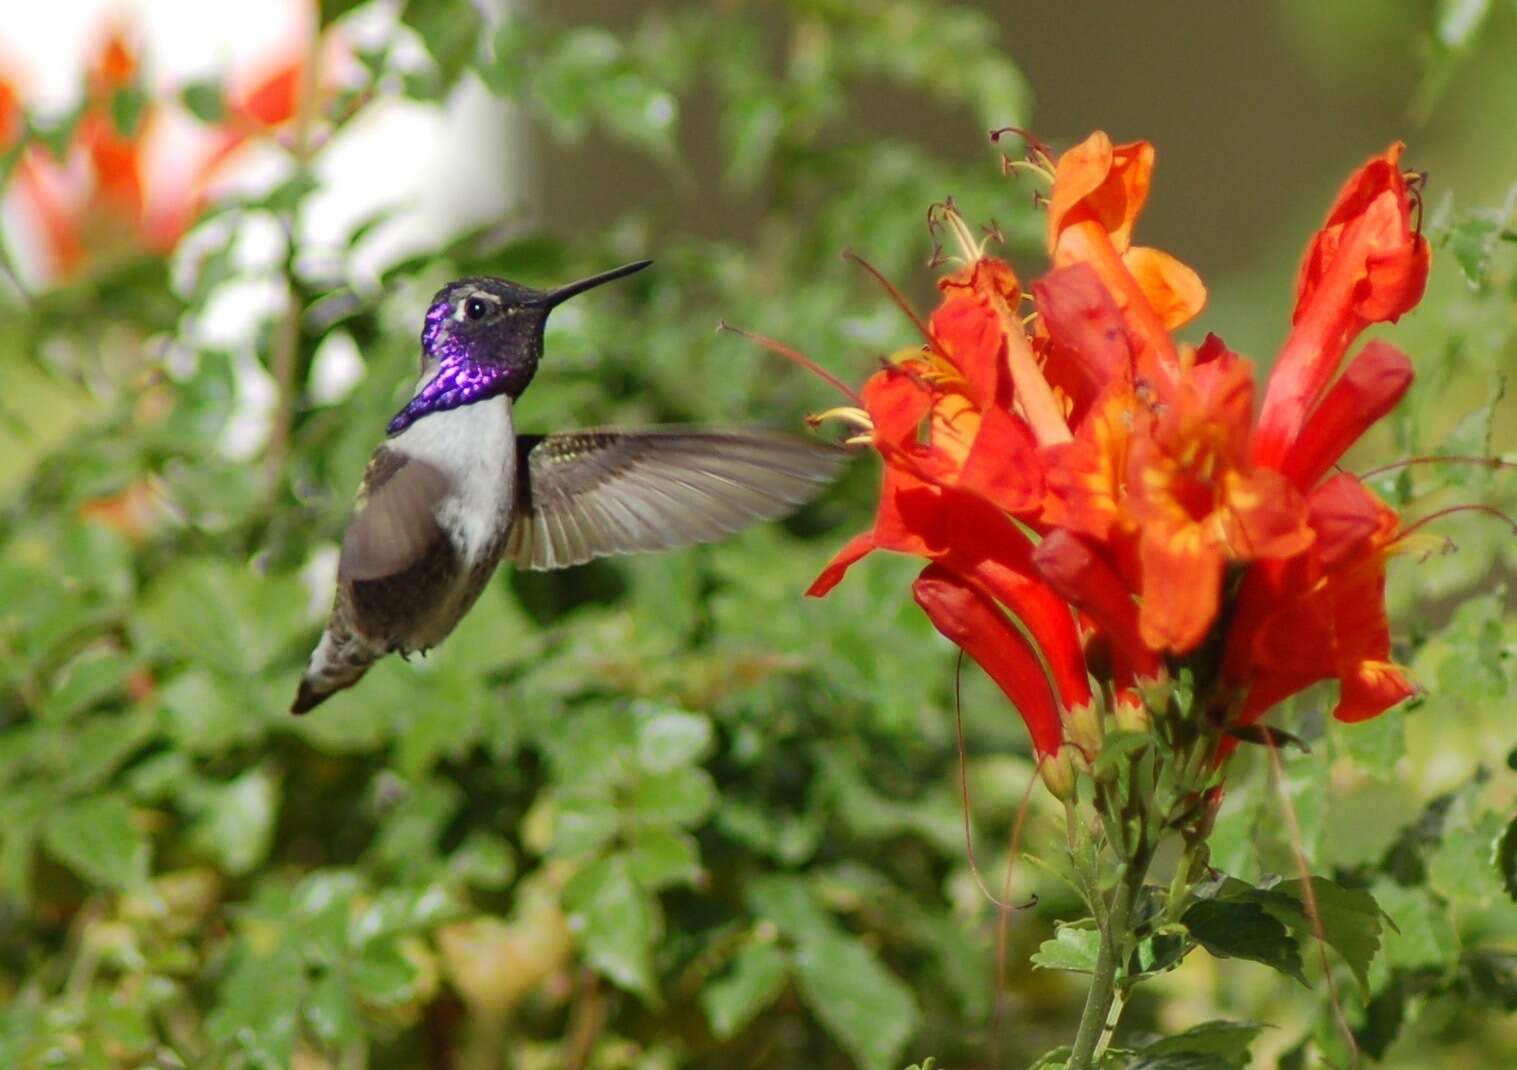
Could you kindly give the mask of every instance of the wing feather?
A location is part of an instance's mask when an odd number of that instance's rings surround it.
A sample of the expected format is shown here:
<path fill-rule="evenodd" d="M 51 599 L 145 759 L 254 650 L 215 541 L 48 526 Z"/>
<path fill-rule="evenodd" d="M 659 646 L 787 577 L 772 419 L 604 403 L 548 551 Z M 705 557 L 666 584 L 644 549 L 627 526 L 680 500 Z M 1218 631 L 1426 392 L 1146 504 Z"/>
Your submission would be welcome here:
<path fill-rule="evenodd" d="M 353 518 L 344 537 L 339 560 L 339 576 L 345 579 L 370 580 L 396 575 L 419 560 L 440 534 L 436 519 L 436 508 L 451 486 L 448 477 L 435 466 L 381 446 L 371 461 Z"/>
<path fill-rule="evenodd" d="M 518 440 L 517 510 L 506 551 L 520 568 L 556 569 L 605 555 L 662 550 L 718 539 L 757 521 L 778 518 L 820 492 L 842 467 L 848 452 L 835 447 L 776 432 L 695 428 L 653 428 L 633 430 L 594 430 Z"/>

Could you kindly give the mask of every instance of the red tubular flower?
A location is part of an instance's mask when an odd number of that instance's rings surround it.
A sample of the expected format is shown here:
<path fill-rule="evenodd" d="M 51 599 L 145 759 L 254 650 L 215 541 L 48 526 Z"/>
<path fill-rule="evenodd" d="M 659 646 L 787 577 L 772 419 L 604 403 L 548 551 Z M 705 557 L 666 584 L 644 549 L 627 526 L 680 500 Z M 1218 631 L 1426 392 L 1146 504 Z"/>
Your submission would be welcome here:
<path fill-rule="evenodd" d="M 1088 262 L 1121 309 L 1143 351 L 1144 374 L 1161 383 L 1171 381 L 1178 371 L 1178 356 L 1168 332 L 1193 318 L 1205 303 L 1206 291 L 1193 270 L 1161 251 L 1131 246 L 1132 227 L 1147 197 L 1155 156 L 1153 147 L 1145 141 L 1116 146 L 1100 131 L 1058 158 L 1048 213 L 1048 248 L 1056 267 Z"/>
<path fill-rule="evenodd" d="M 1032 286 L 1035 316 L 1015 314 L 1024 295 L 1008 265 L 985 256 L 951 206 L 934 218 L 955 230 L 965 266 L 939 283 L 944 298 L 930 319 L 928 346 L 900 353 L 863 387 L 860 407 L 835 411 L 863 429 L 885 463 L 875 528 L 849 541 L 808 592 L 825 595 L 861 557 L 879 548 L 929 560 L 913 591 L 936 628 L 982 665 L 1024 716 L 1040 756 L 1056 754 L 1065 735 L 1063 717 L 1090 711 L 1092 671 L 1115 697 L 1120 723 L 1142 726 L 1141 683 L 1160 679 L 1178 659 L 1221 656 L 1221 676 L 1249 724 L 1283 698 L 1325 678 L 1340 682 L 1339 720 L 1371 718 L 1412 692 L 1404 673 L 1392 664 L 1383 593 L 1386 558 L 1398 538 L 1399 516 L 1349 476 L 1321 480 L 1355 440 L 1395 405 L 1411 383 L 1410 360 L 1385 342 L 1370 342 L 1333 384 L 1344 351 L 1363 325 L 1399 315 L 1416 302 L 1427 268 L 1427 244 L 1412 232 L 1398 145 L 1362 170 L 1345 190 L 1303 267 L 1295 328 L 1270 382 L 1260 426 L 1253 427 L 1253 368 L 1212 334 L 1197 348 L 1175 344 L 1168 332 L 1198 312 L 1206 294 L 1192 272 L 1165 254 L 1131 245 L 1133 227 L 1149 188 L 1154 150 L 1143 142 L 1116 146 L 1099 133 L 1058 159 L 1050 200 L 1048 241 L 1055 269 Z"/>
<path fill-rule="evenodd" d="M 1278 467 L 1331 380 L 1350 343 L 1371 323 L 1395 321 L 1421 299 L 1431 259 L 1427 241 L 1410 226 L 1414 200 L 1398 163 L 1404 146 L 1398 142 L 1363 166 L 1345 185 L 1326 222 L 1308 248 L 1300 273 L 1293 329 L 1276 362 L 1259 419 L 1254 445 L 1255 462 Z"/>
<path fill-rule="evenodd" d="M 1006 694 L 1026 724 L 1039 757 L 1057 754 L 1063 740 L 1062 717 L 1049 688 L 1036 651 L 991 601 L 942 566 L 930 565 L 913 584 L 913 594 L 938 631 L 972 657 Z"/>
<path fill-rule="evenodd" d="M 1160 661 L 1156 652 L 1142 640 L 1137 605 L 1128 586 L 1098 551 L 1083 539 L 1067 530 L 1056 530 L 1042 540 L 1033 555 L 1034 564 L 1053 591 L 1088 615 L 1102 634 L 1106 636 L 1132 674 L 1140 678 L 1156 678 L 1160 673 Z"/>
<path fill-rule="evenodd" d="M 1340 697 L 1333 716 L 1348 723 L 1372 718 L 1415 692 L 1404 673 L 1390 661 L 1390 638 L 1384 602 L 1385 561 L 1399 529 L 1399 516 L 1349 475 L 1340 475 L 1323 484 L 1310 497 L 1310 522 L 1317 538 L 1309 554 L 1250 571 L 1243 585 L 1224 663 L 1228 680 L 1247 691 L 1240 723 L 1253 723 L 1279 701 L 1323 679 L 1339 679 Z"/>
<path fill-rule="evenodd" d="M 1301 432 L 1284 457 L 1281 469 L 1298 489 L 1308 491 L 1365 431 L 1394 408 L 1411 384 L 1413 375 L 1410 359 L 1394 347 L 1380 340 L 1373 340 L 1354 358 L 1305 423 Z"/>

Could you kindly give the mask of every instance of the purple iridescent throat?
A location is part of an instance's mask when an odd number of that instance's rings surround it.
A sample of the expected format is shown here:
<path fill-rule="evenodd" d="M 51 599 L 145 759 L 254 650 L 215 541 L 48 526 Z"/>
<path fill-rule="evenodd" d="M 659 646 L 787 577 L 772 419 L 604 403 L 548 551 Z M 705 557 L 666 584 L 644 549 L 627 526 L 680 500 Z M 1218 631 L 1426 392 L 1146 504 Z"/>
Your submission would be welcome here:
<path fill-rule="evenodd" d="M 437 302 L 428 311 L 422 335 L 422 345 L 425 352 L 440 363 L 438 373 L 389 423 L 387 433 L 391 436 L 398 434 L 424 416 L 453 409 L 505 393 L 519 376 L 505 365 L 474 359 L 465 340 L 442 333 L 443 324 L 452 313 L 447 302 Z"/>

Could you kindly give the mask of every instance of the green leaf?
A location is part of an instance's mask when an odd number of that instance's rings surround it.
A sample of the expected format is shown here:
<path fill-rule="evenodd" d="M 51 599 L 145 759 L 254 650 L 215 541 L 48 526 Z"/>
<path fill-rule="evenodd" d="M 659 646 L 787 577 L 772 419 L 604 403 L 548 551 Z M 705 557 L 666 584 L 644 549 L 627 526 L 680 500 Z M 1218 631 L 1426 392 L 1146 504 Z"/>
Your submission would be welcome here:
<path fill-rule="evenodd" d="M 473 59 L 485 34 L 483 18 L 470 0 L 410 0 L 402 15 L 402 21 L 417 33 L 436 64 L 444 91 L 449 90 Z"/>
<path fill-rule="evenodd" d="M 1383 912 L 1372 894 L 1364 889 L 1348 889 L 1324 877 L 1314 876 L 1312 880 L 1313 895 L 1323 938 L 1342 957 L 1364 989 L 1368 991 L 1368 970 L 1380 946 Z M 1300 937 L 1309 937 L 1313 933 L 1300 880 L 1290 880 L 1265 890 L 1259 901 Z M 1278 900 L 1273 898 L 1277 894 L 1289 897 L 1293 904 L 1292 909 L 1281 911 Z"/>
<path fill-rule="evenodd" d="M 1198 899 L 1185 911 L 1182 921 L 1193 937 L 1214 956 L 1244 958 L 1267 965 L 1306 985 L 1298 943 L 1282 923 L 1257 903 L 1243 900 Z"/>
<path fill-rule="evenodd" d="M 640 886 L 655 891 L 679 883 L 692 883 L 700 873 L 699 850 L 694 838 L 687 833 L 662 826 L 649 826 L 639 829 L 627 852 L 634 878 Z"/>
<path fill-rule="evenodd" d="M 113 126 L 117 134 L 124 139 L 131 140 L 136 138 L 146 111 L 148 100 L 147 96 L 139 86 L 128 85 L 119 88 L 112 94 L 110 102 L 110 114 Z"/>
<path fill-rule="evenodd" d="M 448 874 L 476 888 L 491 890 L 502 890 L 511 883 L 516 871 L 515 856 L 508 842 L 493 834 L 482 830 L 475 830 L 447 859 Z"/>
<path fill-rule="evenodd" d="M 1510 898 L 1517 901 L 1517 816 L 1505 826 L 1496 844 L 1496 868 L 1504 890 Z"/>
<path fill-rule="evenodd" d="M 1195 946 L 1184 929 L 1178 926 L 1168 926 L 1140 940 L 1129 961 L 1123 981 L 1124 986 L 1129 986 L 1149 976 L 1165 972 L 1178 964 Z"/>
<path fill-rule="evenodd" d="M 295 576 L 260 576 L 216 558 L 185 561 L 166 573 L 152 586 L 133 624 L 144 641 L 166 648 L 188 661 L 208 665 L 236 675 L 254 675 L 266 669 L 286 646 L 305 630 L 304 607 L 308 599 L 303 586 Z"/>
<path fill-rule="evenodd" d="M 616 835 L 620 822 L 620 815 L 614 803 L 608 799 L 594 796 L 574 795 L 561 800 L 555 812 L 551 852 L 560 855 L 571 855 L 587 853 L 602 847 Z"/>
<path fill-rule="evenodd" d="M 64 720 L 100 703 L 120 689 L 135 667 L 133 659 L 107 648 L 93 647 L 72 659 L 59 674 L 44 702 L 41 716 L 50 720 Z"/>
<path fill-rule="evenodd" d="M 1428 885 L 1451 902 L 1464 902 L 1484 906 L 1500 894 L 1505 886 L 1497 862 L 1501 840 L 1505 830 L 1496 813 L 1486 812 L 1471 826 L 1468 819 L 1445 827 L 1443 838 L 1427 858 Z"/>
<path fill-rule="evenodd" d="M 888 971 L 865 945 L 855 938 L 843 936 L 819 936 L 802 943 L 794 952 L 793 961 L 798 990 L 803 1002 L 846 1051 L 867 1070 L 893 1070 L 904 1046 L 917 1029 L 921 1013 L 909 988 Z"/>
<path fill-rule="evenodd" d="M 661 927 L 657 902 L 633 880 L 629 859 L 619 854 L 599 860 L 578 873 L 564 889 L 564 904 L 569 914 L 569 923 L 589 963 L 615 984 L 640 996 L 646 1002 L 656 1006 L 659 1002 L 651 954 Z"/>
<path fill-rule="evenodd" d="M 257 954 L 244 942 L 239 947 L 232 969 L 218 991 L 216 1003 L 207 1018 L 207 1031 L 212 1041 L 225 1049 L 244 1051 L 255 1065 L 273 1067 L 292 1066 L 297 1025 L 305 991 L 305 969 L 295 948 L 281 944 L 267 954 Z"/>
<path fill-rule="evenodd" d="M 736 1035 L 777 998 L 784 988 L 790 976 L 790 957 L 773 943 L 750 942 L 738 953 L 730 970 L 706 984 L 700 994 L 699 999 L 713 1033 L 719 1039 L 726 1040 Z"/>
<path fill-rule="evenodd" d="M 717 799 L 715 786 L 709 774 L 700 768 L 682 767 L 667 773 L 647 776 L 639 781 L 633 795 L 632 804 L 640 822 L 665 825 L 694 826 L 702 822 L 710 812 Z"/>
<path fill-rule="evenodd" d="M 270 848 L 278 814 L 280 793 L 278 781 L 264 769 L 255 768 L 224 784 L 205 785 L 190 793 L 191 805 L 201 815 L 191 837 L 199 849 L 217 860 L 222 869 L 233 876 L 253 872 L 264 860 Z"/>
<path fill-rule="evenodd" d="M 1030 959 L 1034 967 L 1089 973 L 1094 972 L 1100 941 L 1100 934 L 1096 929 L 1067 924 L 1058 926 L 1054 939 L 1044 941 Z"/>
<path fill-rule="evenodd" d="M 749 885 L 746 897 L 749 908 L 756 915 L 771 922 L 786 936 L 799 943 L 835 935 L 841 930 L 836 922 L 818 904 L 804 881 L 796 877 L 775 874 L 761 877 Z"/>
<path fill-rule="evenodd" d="M 654 715 L 640 726 L 638 734 L 638 761 L 645 770 L 652 773 L 667 773 L 679 767 L 697 764 L 709 751 L 712 741 L 712 728 L 709 719 L 700 715 L 678 712 L 666 712 Z"/>
<path fill-rule="evenodd" d="M 162 709 L 162 729 L 178 750 L 193 755 L 219 755 L 236 746 L 255 742 L 263 736 L 267 725 L 258 710 L 251 708 L 246 688 L 237 686 L 236 680 L 198 666 L 170 678 L 157 696 Z"/>
<path fill-rule="evenodd" d="M 1385 934 L 1386 955 L 1390 967 L 1411 970 L 1427 969 L 1445 971 L 1452 969 L 1459 955 L 1460 943 L 1447 909 L 1423 888 L 1410 888 L 1384 879 L 1374 889 L 1376 899 L 1394 924 L 1393 930 Z"/>
<path fill-rule="evenodd" d="M 221 123 L 225 117 L 226 109 L 221 85 L 213 81 L 194 81 L 185 86 L 181 93 L 181 98 L 187 110 L 201 121 L 213 125 Z"/>
<path fill-rule="evenodd" d="M 43 842 L 50 854 L 87 881 L 119 890 L 127 890 L 141 886 L 148 877 L 150 846 L 146 835 L 133 824 L 130 806 L 117 795 L 101 795 L 67 803 L 50 815 L 43 827 Z"/>
<path fill-rule="evenodd" d="M 1101 748 L 1092 769 L 1092 776 L 1103 781 L 1114 774 L 1124 764 L 1127 756 L 1145 747 L 1153 740 L 1147 732 L 1119 731 L 1108 733 L 1102 741 Z"/>
<path fill-rule="evenodd" d="M 1182 1033 L 1155 1041 L 1138 1049 L 1138 1058 L 1130 1064 L 1130 1070 L 1240 1070 L 1250 1062 L 1249 1047 L 1264 1027 L 1252 1022 L 1211 1021 L 1195 1026 Z"/>
<path fill-rule="evenodd" d="M 411 998 L 417 978 L 417 969 L 391 940 L 380 939 L 367 942 L 351 972 L 354 991 L 370 1002 L 386 1005 L 402 1003 Z"/>
<path fill-rule="evenodd" d="M 366 0 L 319 0 L 320 25 L 324 27 L 328 26 L 356 7 L 360 6 Z"/>
<path fill-rule="evenodd" d="M 303 1007 L 305 1018 L 317 1038 L 336 1048 L 346 1048 L 359 1037 L 360 1023 L 359 1013 L 348 985 L 337 971 L 329 971 L 314 983 Z"/>

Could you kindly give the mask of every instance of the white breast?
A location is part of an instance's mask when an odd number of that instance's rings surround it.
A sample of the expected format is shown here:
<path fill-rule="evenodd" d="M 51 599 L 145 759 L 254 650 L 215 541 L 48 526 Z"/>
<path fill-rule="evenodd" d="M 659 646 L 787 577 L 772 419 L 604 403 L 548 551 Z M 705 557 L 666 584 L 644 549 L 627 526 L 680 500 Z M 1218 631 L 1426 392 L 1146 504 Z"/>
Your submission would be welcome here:
<path fill-rule="evenodd" d="M 516 470 L 511 398 L 503 396 L 424 416 L 391 440 L 393 447 L 439 468 L 451 478 L 453 490 L 440 504 L 437 516 L 440 525 L 451 535 L 466 566 L 473 566 L 492 542 L 497 542 L 501 526 L 509 521 Z"/>

